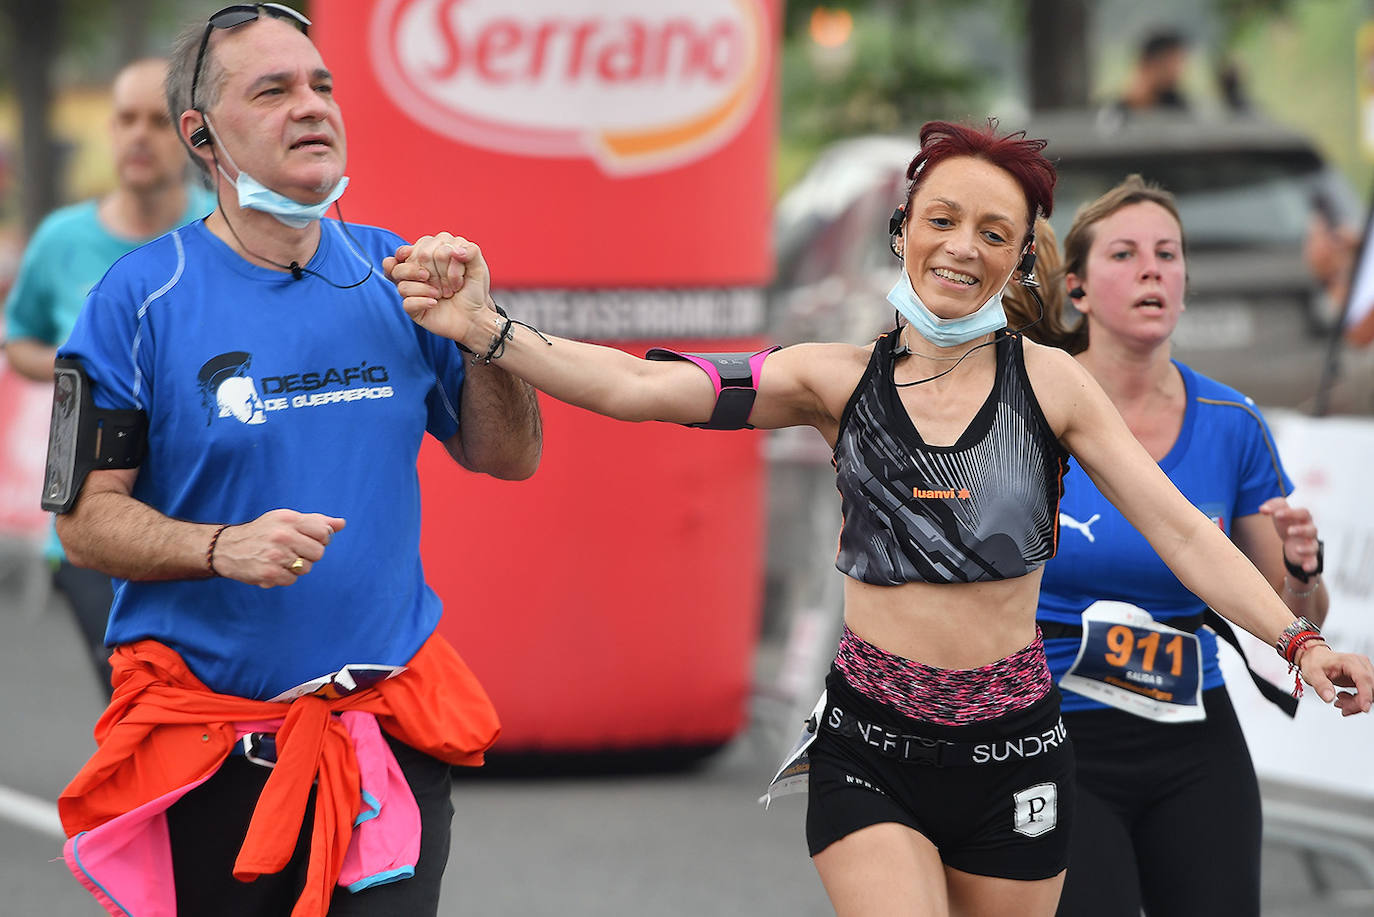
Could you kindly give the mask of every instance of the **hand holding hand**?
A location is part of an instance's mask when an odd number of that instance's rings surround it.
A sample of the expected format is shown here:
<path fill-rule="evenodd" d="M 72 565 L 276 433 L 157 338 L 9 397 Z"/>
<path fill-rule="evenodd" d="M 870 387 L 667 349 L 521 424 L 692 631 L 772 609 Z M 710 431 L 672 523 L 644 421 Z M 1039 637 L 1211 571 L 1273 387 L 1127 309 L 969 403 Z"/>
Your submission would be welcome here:
<path fill-rule="evenodd" d="M 496 315 L 490 306 L 490 274 L 479 247 L 466 239 L 445 233 L 420 238 L 414 244 L 398 247 L 395 257 L 384 259 L 383 268 L 403 298 L 403 307 L 414 321 L 432 332 L 459 342 L 479 353 L 487 348 L 488 340 L 465 341 L 466 337 L 489 338 L 488 330 L 478 326 L 484 314 Z"/>
<path fill-rule="evenodd" d="M 1306 647 L 1297 658 L 1302 678 L 1315 689 L 1324 702 L 1336 704 L 1344 716 L 1369 712 L 1374 694 L 1374 666 L 1367 657 L 1358 654 L 1333 652 L 1325 643 L 1317 642 Z M 1352 692 L 1336 690 L 1336 686 L 1356 689 Z"/>
<path fill-rule="evenodd" d="M 225 528 L 216 543 L 213 554 L 213 569 L 222 576 L 266 588 L 293 584 L 299 577 L 307 574 L 322 557 L 334 534 L 345 527 L 345 519 L 314 513 L 302 513 L 287 509 L 275 509 L 248 523 Z"/>
<path fill-rule="evenodd" d="M 1270 517 L 1282 542 L 1285 559 L 1309 573 L 1317 570 L 1319 544 L 1317 534 L 1317 528 L 1309 510 L 1305 508 L 1290 506 L 1284 497 L 1274 497 L 1259 506 L 1259 512 Z"/>

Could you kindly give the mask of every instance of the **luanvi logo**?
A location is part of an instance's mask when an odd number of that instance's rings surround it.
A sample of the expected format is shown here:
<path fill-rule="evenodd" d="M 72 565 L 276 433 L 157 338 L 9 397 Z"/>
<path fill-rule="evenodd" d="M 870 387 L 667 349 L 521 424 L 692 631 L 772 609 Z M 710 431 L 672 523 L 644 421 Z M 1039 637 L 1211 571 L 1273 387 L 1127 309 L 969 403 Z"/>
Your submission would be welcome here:
<path fill-rule="evenodd" d="M 491 0 L 381 0 L 370 25 L 372 59 L 382 87 L 393 103 L 422 125 L 466 144 L 517 155 L 591 159 L 607 174 L 640 174 L 673 168 L 700 158 L 728 143 L 751 118 L 772 67 L 770 28 L 762 0 Z"/>
<path fill-rule="evenodd" d="M 956 499 L 965 500 L 971 498 L 971 493 L 967 488 L 951 489 L 925 489 L 918 487 L 913 487 L 913 495 L 914 499 Z"/>

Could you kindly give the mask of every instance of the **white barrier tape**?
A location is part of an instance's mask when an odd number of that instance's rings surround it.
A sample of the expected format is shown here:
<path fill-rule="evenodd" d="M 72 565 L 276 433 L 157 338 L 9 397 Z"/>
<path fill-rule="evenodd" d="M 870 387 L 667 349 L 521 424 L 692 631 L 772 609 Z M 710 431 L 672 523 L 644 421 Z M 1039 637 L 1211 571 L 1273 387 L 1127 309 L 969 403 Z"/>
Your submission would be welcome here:
<path fill-rule="evenodd" d="M 65 840 L 66 835 L 61 825 L 55 804 L 0 785 L 0 819 L 8 821 L 60 840 Z"/>

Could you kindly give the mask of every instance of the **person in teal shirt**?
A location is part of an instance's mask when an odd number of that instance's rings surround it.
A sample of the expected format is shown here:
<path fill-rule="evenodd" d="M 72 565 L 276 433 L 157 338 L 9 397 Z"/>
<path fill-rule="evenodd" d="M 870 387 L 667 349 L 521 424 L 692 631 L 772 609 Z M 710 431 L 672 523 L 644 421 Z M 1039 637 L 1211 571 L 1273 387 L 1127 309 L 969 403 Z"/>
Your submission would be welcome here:
<path fill-rule="evenodd" d="M 41 222 L 29 242 L 5 307 L 4 352 L 11 366 L 24 377 L 51 382 L 56 348 L 67 340 L 91 288 L 119 258 L 168 231 L 210 213 L 216 203 L 211 192 L 187 183 L 184 153 L 167 111 L 163 90 L 167 61 L 147 58 L 125 66 L 113 81 L 110 136 L 117 186 L 105 196 L 57 209 Z M 105 633 L 112 591 L 108 576 L 69 564 L 55 533 L 50 533 L 44 553 L 54 569 L 54 585 L 70 602 L 97 674 L 108 695 L 111 688 Z"/>

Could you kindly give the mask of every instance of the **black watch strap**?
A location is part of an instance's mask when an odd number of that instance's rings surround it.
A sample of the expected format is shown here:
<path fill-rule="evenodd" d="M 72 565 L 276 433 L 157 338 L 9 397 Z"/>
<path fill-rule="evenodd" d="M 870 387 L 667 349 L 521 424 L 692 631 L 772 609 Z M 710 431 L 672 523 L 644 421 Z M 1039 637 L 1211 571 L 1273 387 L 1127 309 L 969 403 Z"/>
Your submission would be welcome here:
<path fill-rule="evenodd" d="M 1324 542 L 1318 539 L 1317 564 L 1315 570 L 1309 572 L 1289 560 L 1285 552 L 1283 556 L 1284 565 L 1289 575 L 1298 581 L 1305 584 L 1309 582 L 1311 578 L 1322 573 L 1324 568 Z"/>

